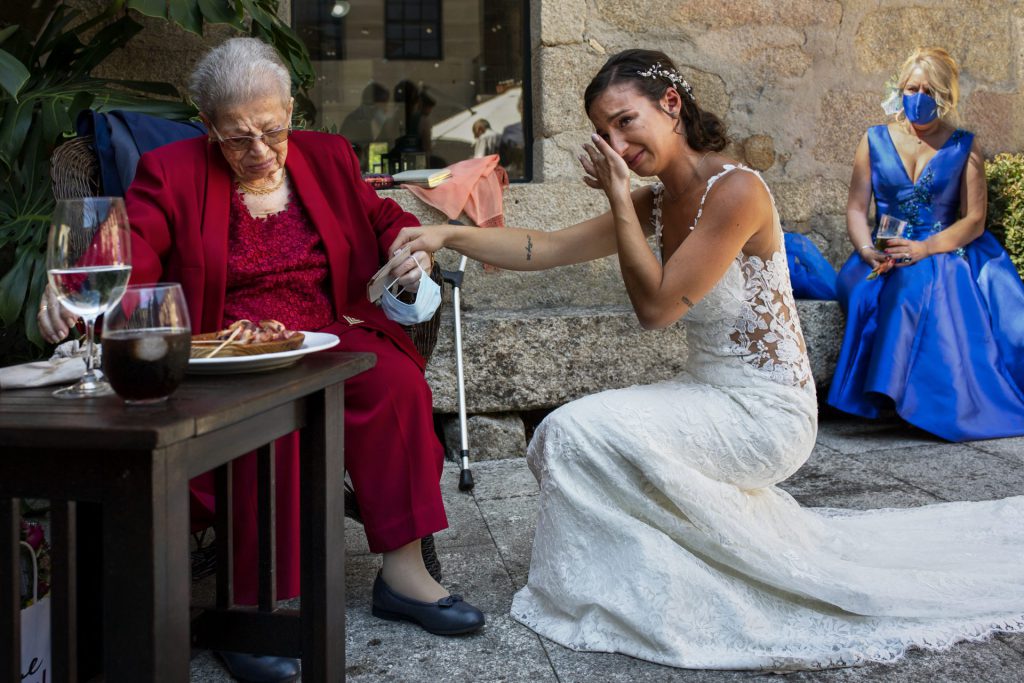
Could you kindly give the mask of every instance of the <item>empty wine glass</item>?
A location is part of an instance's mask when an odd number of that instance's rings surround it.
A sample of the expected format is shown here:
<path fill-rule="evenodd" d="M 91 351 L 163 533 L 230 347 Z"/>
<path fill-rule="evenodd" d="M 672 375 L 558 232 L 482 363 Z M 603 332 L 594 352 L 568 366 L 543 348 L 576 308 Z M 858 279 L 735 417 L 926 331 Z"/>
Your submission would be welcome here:
<path fill-rule="evenodd" d="M 130 276 L 130 229 L 123 199 L 119 197 L 87 197 L 58 200 L 52 219 L 48 240 L 46 263 L 49 282 L 62 306 L 83 319 L 86 326 L 86 372 L 78 383 L 53 392 L 58 398 L 84 398 L 112 394 L 110 385 L 96 376 L 93 365 L 94 328 L 97 317 L 120 299 L 124 292 Z"/>

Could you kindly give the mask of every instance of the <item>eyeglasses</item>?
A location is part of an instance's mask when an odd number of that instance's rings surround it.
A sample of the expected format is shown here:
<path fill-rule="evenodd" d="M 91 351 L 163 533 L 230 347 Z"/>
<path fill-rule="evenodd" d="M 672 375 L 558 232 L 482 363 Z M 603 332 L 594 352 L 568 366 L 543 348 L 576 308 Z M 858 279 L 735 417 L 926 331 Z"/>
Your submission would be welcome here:
<path fill-rule="evenodd" d="M 236 151 L 246 151 L 255 141 L 260 141 L 269 146 L 276 146 L 285 142 L 291 129 L 288 127 L 284 127 L 262 133 L 261 135 L 253 136 L 244 135 L 224 138 L 220 134 L 211 123 L 211 128 L 217 137 L 219 143 L 231 150 Z"/>

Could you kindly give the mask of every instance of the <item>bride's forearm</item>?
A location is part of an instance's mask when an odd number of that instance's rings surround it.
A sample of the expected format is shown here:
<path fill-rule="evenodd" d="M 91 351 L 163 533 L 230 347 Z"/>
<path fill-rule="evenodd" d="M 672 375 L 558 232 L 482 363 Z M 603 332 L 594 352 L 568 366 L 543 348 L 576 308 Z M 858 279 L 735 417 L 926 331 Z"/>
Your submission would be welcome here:
<path fill-rule="evenodd" d="M 661 265 L 651 250 L 632 205 L 620 206 L 613 202 L 617 248 L 621 275 L 633 308 L 642 326 L 649 327 L 654 319 L 660 317 L 661 309 L 663 270 Z"/>
<path fill-rule="evenodd" d="M 552 245 L 551 233 L 532 229 L 512 228 L 489 228 L 463 227 L 453 229 L 446 237 L 445 246 L 476 260 L 505 269 L 525 271 L 540 270 L 569 263 Z"/>

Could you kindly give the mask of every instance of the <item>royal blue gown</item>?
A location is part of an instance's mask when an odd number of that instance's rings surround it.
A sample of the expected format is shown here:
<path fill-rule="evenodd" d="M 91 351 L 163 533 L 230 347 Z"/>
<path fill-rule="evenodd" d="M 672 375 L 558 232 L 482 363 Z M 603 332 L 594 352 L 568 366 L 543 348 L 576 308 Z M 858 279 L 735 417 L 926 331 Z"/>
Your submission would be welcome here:
<path fill-rule="evenodd" d="M 872 281 L 866 279 L 872 268 L 854 252 L 839 272 L 836 295 L 847 316 L 844 339 L 827 403 L 846 412 L 868 418 L 876 418 L 883 409 L 893 407 L 905 421 L 945 439 L 957 441 L 1024 435 L 1024 285 L 1004 248 L 988 231 L 956 252 L 937 254 L 911 266 L 896 268 Z M 870 168 L 877 215 L 887 213 L 908 221 L 908 239 L 923 240 L 949 226 L 959 218 L 960 190 L 974 135 L 957 129 L 927 165 L 916 183 L 912 183 L 885 125 L 869 128 Z"/>

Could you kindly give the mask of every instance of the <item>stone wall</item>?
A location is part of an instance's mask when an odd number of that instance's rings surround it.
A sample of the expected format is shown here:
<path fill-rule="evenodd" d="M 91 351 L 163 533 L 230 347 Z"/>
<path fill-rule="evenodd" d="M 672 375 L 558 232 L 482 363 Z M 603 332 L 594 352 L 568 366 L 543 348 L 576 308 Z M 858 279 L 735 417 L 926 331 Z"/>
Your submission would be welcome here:
<path fill-rule="evenodd" d="M 531 227 L 555 227 L 577 221 L 607 206 L 601 197 L 581 184 L 576 154 L 592 129 L 580 106 L 585 85 L 611 52 L 642 45 L 667 51 L 693 85 L 700 104 L 726 119 L 734 141 L 727 153 L 763 171 L 776 196 L 786 230 L 808 234 L 836 264 L 848 254 L 844 215 L 851 160 L 858 140 L 868 126 L 882 122 L 883 85 L 914 46 L 924 43 L 945 46 L 961 63 L 963 125 L 977 132 L 985 153 L 1024 150 L 1024 4 L 1005 0 L 603 0 L 531 0 L 535 152 L 534 184 L 517 194 L 519 224 Z M 229 33 L 216 27 L 200 38 L 159 21 L 142 18 L 147 29 L 103 68 L 106 75 L 167 80 L 181 86 L 199 54 Z M 538 188 L 539 216 L 531 215 L 531 188 Z M 94 8 L 107 0 L 72 0 L 77 7 Z M 556 224 L 550 224 L 552 200 L 560 207 Z M 288 16 L 289 0 L 283 0 L 281 16 Z"/>
<path fill-rule="evenodd" d="M 961 111 L 965 127 L 975 131 L 986 155 L 1024 148 L 1024 4 L 998 0 L 630 0 L 533 0 L 535 122 L 537 171 L 545 184 L 564 183 L 566 195 L 581 193 L 576 153 L 591 131 L 581 107 L 583 90 L 608 55 L 630 47 L 662 49 L 677 62 L 702 106 L 725 118 L 734 141 L 727 153 L 762 171 L 774 192 L 786 230 L 807 233 L 835 263 L 844 259 L 850 248 L 845 235 L 845 207 L 853 152 L 866 127 L 885 121 L 880 105 L 884 84 L 916 45 L 936 45 L 946 47 L 961 64 Z"/>

